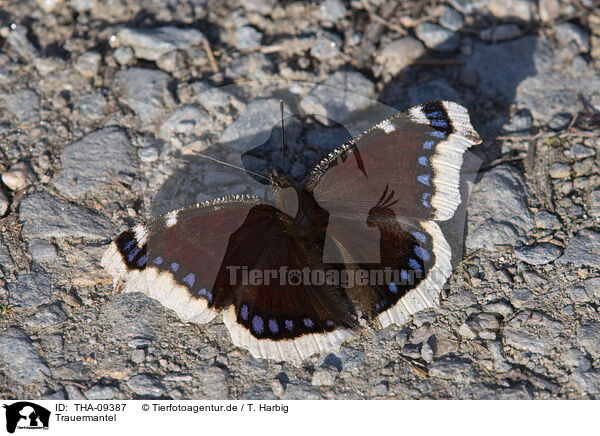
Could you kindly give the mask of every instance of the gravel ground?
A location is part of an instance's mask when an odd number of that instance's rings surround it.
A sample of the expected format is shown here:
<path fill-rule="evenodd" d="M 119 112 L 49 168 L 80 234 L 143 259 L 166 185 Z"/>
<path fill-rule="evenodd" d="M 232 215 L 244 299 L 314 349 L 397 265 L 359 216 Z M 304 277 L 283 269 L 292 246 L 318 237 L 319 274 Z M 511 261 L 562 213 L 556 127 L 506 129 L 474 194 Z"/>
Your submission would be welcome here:
<path fill-rule="evenodd" d="M 1 3 L 0 40 L 0 217 L 0 397 L 5 398 L 94 399 L 155 398 L 188 399 L 452 398 L 499 399 L 594 398 L 600 397 L 600 183 L 598 154 L 600 123 L 600 15 L 597 1 L 462 0 L 401 2 L 373 0 L 309 2 L 170 0 L 32 0 Z M 335 354 L 313 357 L 300 367 L 256 359 L 234 346 L 219 318 L 206 325 L 186 325 L 156 301 L 137 293 L 115 295 L 110 278 L 98 264 L 102 253 L 116 233 L 153 215 L 194 202 L 247 189 L 243 174 L 194 156 L 194 150 L 207 150 L 230 162 L 250 145 L 262 145 L 279 116 L 279 97 L 289 112 L 326 113 L 328 118 L 289 126 L 290 162 L 299 181 L 318 158 L 346 137 L 383 118 L 391 108 L 399 110 L 440 97 L 466 105 L 484 142 L 473 151 L 483 162 L 468 204 L 464 260 L 458 262 L 439 307 L 416 314 L 408 326 L 364 329 Z M 333 88 L 354 90 L 355 94 L 326 94 Z M 371 111 L 372 100 L 380 101 L 379 111 Z"/>

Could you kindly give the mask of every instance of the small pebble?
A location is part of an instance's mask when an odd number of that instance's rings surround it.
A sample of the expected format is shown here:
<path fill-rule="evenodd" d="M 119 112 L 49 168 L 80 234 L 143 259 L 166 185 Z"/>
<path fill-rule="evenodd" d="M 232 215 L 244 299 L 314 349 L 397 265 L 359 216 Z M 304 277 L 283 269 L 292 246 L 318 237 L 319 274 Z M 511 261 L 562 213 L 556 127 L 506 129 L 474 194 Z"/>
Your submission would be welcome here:
<path fill-rule="evenodd" d="M 571 169 L 569 165 L 561 163 L 554 163 L 549 169 L 549 176 L 555 179 L 562 179 L 570 177 L 571 173 Z"/>
<path fill-rule="evenodd" d="M 132 49 L 127 46 L 117 48 L 113 53 L 113 56 L 118 63 L 123 66 L 131 64 L 134 58 L 134 54 Z"/>
<path fill-rule="evenodd" d="M 28 185 L 30 174 L 29 170 L 25 163 L 21 162 L 14 165 L 7 171 L 2 175 L 2 180 L 5 185 L 10 189 L 14 191 L 20 190 L 24 188 Z"/>
<path fill-rule="evenodd" d="M 535 6 L 535 2 L 527 0 L 490 0 L 487 2 L 487 7 L 491 14 L 495 17 L 502 20 L 507 19 L 518 19 L 525 22 L 531 21 L 533 17 Z"/>
<path fill-rule="evenodd" d="M 158 158 L 158 149 L 152 146 L 148 146 L 150 147 L 139 148 L 138 151 L 138 156 L 140 160 L 141 161 L 145 163 L 150 163 L 155 162 Z"/>
<path fill-rule="evenodd" d="M 592 148 L 584 145 L 580 143 L 577 143 L 570 148 L 565 150 L 565 154 L 570 158 L 579 160 L 594 156 L 596 155 L 596 151 Z"/>
<path fill-rule="evenodd" d="M 370 391 L 371 396 L 373 396 L 378 397 L 387 395 L 389 389 L 386 382 L 382 382 L 372 387 Z"/>
<path fill-rule="evenodd" d="M 452 8 L 448 6 L 444 6 L 442 13 L 439 20 L 440 25 L 452 31 L 457 31 L 461 29 L 464 25 L 464 21 L 463 17 L 459 12 Z"/>
<path fill-rule="evenodd" d="M 314 373 L 311 382 L 312 386 L 329 386 L 333 385 L 338 374 L 337 370 L 333 368 L 318 368 Z"/>
<path fill-rule="evenodd" d="M 143 362 L 145 359 L 145 351 L 142 349 L 134 349 L 131 355 L 131 359 L 133 362 L 138 364 Z"/>
<path fill-rule="evenodd" d="M 563 130 L 568 127 L 572 119 L 572 115 L 565 113 L 558 113 L 560 114 L 555 114 L 549 123 L 549 127 L 554 130 L 558 131 Z"/>
<path fill-rule="evenodd" d="M 579 176 L 584 175 L 588 173 L 593 169 L 594 165 L 594 158 L 588 158 L 583 160 L 575 162 L 573 166 L 574 174 L 575 176 Z"/>
<path fill-rule="evenodd" d="M 0 192 L 0 217 L 5 216 L 3 215 L 7 212 L 9 205 L 9 201 L 5 194 L 1 191 Z"/>
<path fill-rule="evenodd" d="M 556 229 L 560 228 L 561 224 L 560 220 L 553 214 L 549 212 L 544 210 L 540 210 L 535 214 L 534 218 L 535 224 L 537 228 L 550 230 L 552 229 Z"/>
<path fill-rule="evenodd" d="M 270 386 L 275 396 L 279 397 L 280 398 L 284 395 L 285 391 L 285 387 L 279 379 L 274 379 L 270 381 Z"/>
<path fill-rule="evenodd" d="M 57 252 L 55 246 L 48 242 L 41 239 L 32 239 L 29 243 L 29 252 L 33 259 L 38 262 L 46 262 L 55 260 L 57 256 Z"/>
<path fill-rule="evenodd" d="M 87 78 L 92 78 L 97 75 L 101 60 L 102 59 L 100 53 L 93 51 L 89 51 L 80 56 L 77 59 L 73 68 L 82 75 Z"/>
<path fill-rule="evenodd" d="M 554 21 L 560 14 L 560 5 L 559 0 L 539 0 L 539 14 L 542 22 L 547 23 Z"/>
<path fill-rule="evenodd" d="M 426 22 L 421 24 L 416 27 L 415 32 L 417 36 L 428 48 L 443 52 L 451 52 L 457 49 L 460 44 L 460 35 L 436 24 Z"/>
<path fill-rule="evenodd" d="M 499 321 L 493 314 L 487 313 L 479 313 L 473 320 L 483 329 L 491 331 L 498 331 L 500 327 Z"/>
<path fill-rule="evenodd" d="M 458 332 L 458 334 L 462 337 L 468 339 L 475 339 L 477 336 L 477 332 L 470 326 L 466 323 L 464 323 L 459 327 Z"/>

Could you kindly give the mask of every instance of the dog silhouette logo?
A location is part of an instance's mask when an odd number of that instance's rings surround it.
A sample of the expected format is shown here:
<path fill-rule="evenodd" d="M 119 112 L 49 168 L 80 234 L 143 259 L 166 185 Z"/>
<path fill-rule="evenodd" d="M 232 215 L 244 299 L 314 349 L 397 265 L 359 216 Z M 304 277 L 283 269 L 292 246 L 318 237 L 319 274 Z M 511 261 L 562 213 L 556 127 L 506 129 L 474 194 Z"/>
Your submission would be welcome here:
<path fill-rule="evenodd" d="M 9 433 L 14 433 L 16 429 L 48 429 L 51 412 L 43 407 L 31 402 L 22 401 L 8 405 L 4 405 L 6 416 L 6 428 Z"/>

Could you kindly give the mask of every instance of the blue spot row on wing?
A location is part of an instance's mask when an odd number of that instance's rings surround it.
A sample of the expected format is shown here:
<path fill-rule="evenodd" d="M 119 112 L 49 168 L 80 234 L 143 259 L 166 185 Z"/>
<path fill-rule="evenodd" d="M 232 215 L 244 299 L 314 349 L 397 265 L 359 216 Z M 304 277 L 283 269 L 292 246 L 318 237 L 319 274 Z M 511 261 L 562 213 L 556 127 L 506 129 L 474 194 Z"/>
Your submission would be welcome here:
<path fill-rule="evenodd" d="M 256 314 L 251 315 L 249 305 L 245 303 L 240 306 L 238 314 L 238 319 L 241 324 L 246 326 L 255 336 L 269 336 L 276 337 L 280 334 L 286 335 L 293 334 L 295 329 L 299 329 L 299 334 L 309 333 L 315 329 L 317 325 L 313 319 L 307 317 L 300 320 L 299 324 L 296 324 L 294 320 L 290 319 L 279 320 L 275 317 L 267 317 Z M 331 320 L 325 320 L 326 329 L 334 329 L 335 323 Z M 322 333 L 320 330 L 316 332 Z M 281 330 L 283 327 L 284 331 Z"/>

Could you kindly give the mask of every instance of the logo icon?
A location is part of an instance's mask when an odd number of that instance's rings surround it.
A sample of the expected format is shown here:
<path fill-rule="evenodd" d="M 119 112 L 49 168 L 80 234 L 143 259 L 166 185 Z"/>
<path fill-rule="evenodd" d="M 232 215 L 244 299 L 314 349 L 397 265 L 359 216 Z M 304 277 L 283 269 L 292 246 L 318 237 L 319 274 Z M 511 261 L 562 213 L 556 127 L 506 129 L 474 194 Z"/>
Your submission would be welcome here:
<path fill-rule="evenodd" d="M 6 428 L 9 433 L 14 433 L 16 429 L 48 429 L 51 412 L 43 407 L 31 402 L 22 401 L 8 405 L 4 405 L 6 416 Z"/>

